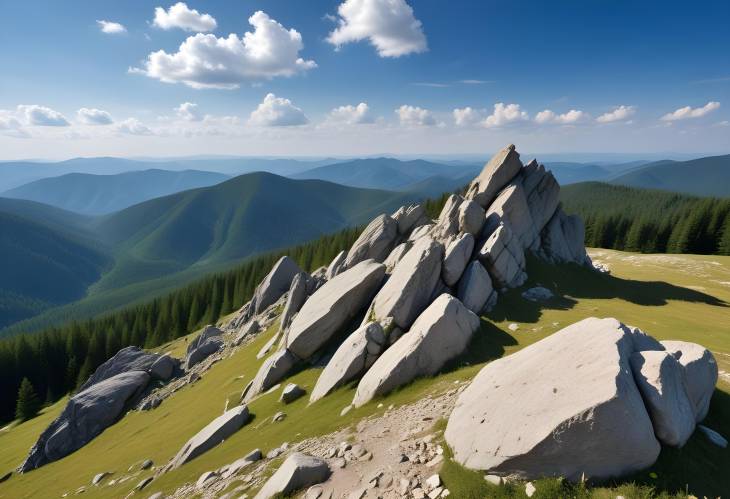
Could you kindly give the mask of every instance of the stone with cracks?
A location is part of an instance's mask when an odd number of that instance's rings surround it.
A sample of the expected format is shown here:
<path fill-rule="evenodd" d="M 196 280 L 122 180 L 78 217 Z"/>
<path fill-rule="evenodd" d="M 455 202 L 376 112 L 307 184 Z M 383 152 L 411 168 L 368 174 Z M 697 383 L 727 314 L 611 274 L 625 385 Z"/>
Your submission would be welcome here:
<path fill-rule="evenodd" d="M 419 204 L 402 207 L 393 214 L 392 217 L 398 224 L 398 233 L 402 235 L 408 234 L 417 224 L 422 219 L 425 214 L 425 210 L 424 205 Z"/>
<path fill-rule="evenodd" d="M 432 238 L 444 242 L 459 234 L 460 228 L 459 218 L 460 214 L 460 207 L 464 200 L 460 195 L 452 194 L 446 201 L 438 218 L 435 225 L 430 232 Z"/>
<path fill-rule="evenodd" d="M 460 205 L 459 212 L 459 225 L 461 232 L 469 233 L 477 237 L 481 232 L 485 222 L 485 211 L 479 204 L 472 200 L 466 200 Z"/>
<path fill-rule="evenodd" d="M 453 240 L 446 248 L 442 269 L 442 279 L 446 286 L 453 287 L 459 280 L 472 256 L 475 244 L 474 236 L 470 233 L 466 233 L 461 235 L 458 239 Z"/>
<path fill-rule="evenodd" d="M 459 282 L 456 295 L 466 308 L 477 314 L 491 310 L 496 303 L 497 297 L 489 274 L 478 261 L 473 261 L 468 265 Z"/>
<path fill-rule="evenodd" d="M 198 348 L 210 338 L 222 336 L 223 332 L 218 328 L 212 325 L 207 325 L 201 333 L 194 339 L 189 343 L 187 347 L 186 354 L 188 355 L 196 349 Z"/>
<path fill-rule="evenodd" d="M 81 392 L 95 384 L 122 373 L 132 371 L 150 371 L 152 367 L 159 359 L 160 355 L 147 352 L 136 346 L 129 346 L 120 350 L 112 357 L 99 366 L 95 371 L 78 390 L 77 392 Z"/>
<path fill-rule="evenodd" d="M 484 243 L 479 251 L 478 258 L 487 269 L 499 289 L 520 287 L 527 279 L 525 255 L 520 242 L 507 223 L 501 222 Z"/>
<path fill-rule="evenodd" d="M 702 421 L 708 413 L 710 403 L 718 378 L 718 366 L 712 353 L 701 345 L 693 343 L 680 341 L 660 341 L 661 345 L 665 347 L 666 351 L 674 355 L 684 368 L 684 377 L 687 388 L 687 392 L 694 409 L 696 423 Z"/>
<path fill-rule="evenodd" d="M 338 274 L 343 268 L 345 262 L 347 258 L 347 251 L 343 250 L 335 256 L 327 268 L 326 273 L 326 279 L 330 280 Z"/>
<path fill-rule="evenodd" d="M 518 182 L 511 184 L 501 191 L 495 200 L 486 211 L 486 220 L 483 232 L 484 237 L 490 236 L 500 223 L 508 224 L 513 233 L 520 242 L 523 249 L 537 250 L 540 246 L 539 230 L 533 221 L 522 184 Z"/>
<path fill-rule="evenodd" d="M 369 322 L 359 328 L 348 337 L 337 350 L 320 375 L 310 397 L 310 402 L 314 402 L 329 394 L 337 388 L 362 375 L 375 361 L 386 345 L 386 338 L 382 326 L 376 322 Z"/>
<path fill-rule="evenodd" d="M 249 412 L 246 405 L 241 405 L 227 411 L 222 415 L 216 418 L 201 430 L 184 445 L 170 463 L 167 469 L 175 469 L 197 457 L 218 445 L 237 431 L 249 421 Z"/>
<path fill-rule="evenodd" d="M 541 258 L 550 263 L 575 263 L 579 265 L 592 266 L 590 258 L 587 254 L 584 246 L 585 228 L 581 218 L 576 215 L 568 216 L 559 208 L 543 229 L 541 235 L 541 248 L 538 254 Z"/>
<path fill-rule="evenodd" d="M 349 251 L 346 258 L 343 269 L 349 269 L 361 262 L 372 259 L 378 262 L 383 262 L 392 249 L 397 238 L 398 234 L 398 224 L 389 216 L 384 214 L 375 218 L 362 232 Z"/>
<path fill-rule="evenodd" d="M 289 289 L 293 278 L 302 271 L 294 260 L 287 256 L 282 256 L 274 265 L 271 270 L 258 286 L 255 291 L 248 310 L 246 319 L 259 314 L 267 308 L 279 300 Z"/>
<path fill-rule="evenodd" d="M 660 446 L 654 435 L 652 424 L 632 375 L 630 359 L 634 349 L 630 331 L 617 320 L 589 318 L 572 325 L 511 355 L 491 362 L 484 367 L 458 399 L 447 425 L 445 436 L 457 462 L 471 469 L 486 470 L 498 475 L 513 475 L 523 479 L 560 475 L 576 482 L 583 476 L 597 479 L 618 476 L 640 470 L 653 464 L 659 454 Z"/>
<path fill-rule="evenodd" d="M 247 387 L 242 397 L 243 401 L 249 401 L 259 394 L 269 389 L 287 376 L 297 364 L 298 358 L 287 349 L 281 349 L 271 355 L 265 360 L 254 378 Z"/>
<path fill-rule="evenodd" d="M 531 215 L 538 231 L 542 229 L 552 217 L 559 203 L 559 198 L 560 188 L 551 171 L 546 171 L 544 166 L 539 164 L 534 159 L 525 166 L 520 174 L 522 185 L 524 189 Z"/>
<path fill-rule="evenodd" d="M 467 347 L 474 333 L 479 327 L 479 318 L 465 307 L 459 300 L 445 293 L 435 300 L 417 319 L 409 331 L 381 355 L 360 381 L 353 402 L 356 407 L 362 406 L 375 397 L 384 395 L 418 377 L 434 375 L 450 360 L 461 354 Z"/>
<path fill-rule="evenodd" d="M 630 360 L 635 380 L 643 399 L 652 421 L 656 438 L 661 442 L 669 446 L 682 447 L 693 433 L 695 428 L 695 418 L 694 409 L 688 396 L 683 376 L 683 368 L 674 356 L 664 351 L 645 351 L 633 353 Z"/>
<path fill-rule="evenodd" d="M 302 359 L 308 359 L 324 345 L 368 305 L 380 286 L 385 274 L 385 266 L 372 260 L 366 260 L 341 273 L 325 284 L 309 298 L 292 322 L 287 337 L 287 347 L 293 354 Z"/>
<path fill-rule="evenodd" d="M 419 314 L 428 306 L 433 291 L 439 279 L 444 252 L 443 245 L 428 238 L 422 238 L 416 242 L 395 267 L 390 278 L 383 286 L 374 298 L 370 314 L 364 319 L 381 321 L 391 317 L 397 326 L 403 329 L 408 329 Z"/>
<path fill-rule="evenodd" d="M 522 168 L 522 164 L 514 145 L 509 145 L 493 156 L 485 166 L 479 176 L 472 181 L 469 186 L 465 195 L 466 199 L 472 199 L 485 209 L 492 203 L 499 192 L 511 181 L 515 178 Z"/>
<path fill-rule="evenodd" d="M 64 457 L 81 448 L 117 421 L 134 402 L 147 386 L 150 380 L 150 375 L 143 371 L 130 371 L 121 373 L 99 382 L 78 393 L 71 398 L 60 415 L 43 432 L 20 468 L 20 472 L 27 472 Z"/>
<path fill-rule="evenodd" d="M 264 485 L 254 499 L 268 499 L 278 495 L 287 496 L 294 492 L 326 481 L 332 473 L 326 461 L 320 458 L 297 452 L 290 455 Z"/>

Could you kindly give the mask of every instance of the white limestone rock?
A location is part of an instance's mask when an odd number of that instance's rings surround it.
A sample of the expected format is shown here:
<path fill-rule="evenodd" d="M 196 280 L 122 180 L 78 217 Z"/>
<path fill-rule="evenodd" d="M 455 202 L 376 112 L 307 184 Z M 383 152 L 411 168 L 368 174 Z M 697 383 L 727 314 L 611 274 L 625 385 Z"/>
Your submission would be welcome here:
<path fill-rule="evenodd" d="M 446 286 L 453 287 L 459 280 L 463 272 L 470 260 L 473 253 L 475 242 L 474 236 L 470 233 L 465 233 L 458 238 L 453 240 L 446 248 L 442 269 L 442 279 Z"/>
<path fill-rule="evenodd" d="M 585 229 L 582 220 L 576 215 L 568 216 L 561 209 L 557 209 L 553 216 L 543 229 L 541 235 L 541 248 L 537 255 L 549 263 L 575 263 L 579 265 L 593 267 L 590 258 L 586 252 L 584 243 Z"/>
<path fill-rule="evenodd" d="M 524 189 L 531 215 L 538 231 L 542 229 L 552 217 L 559 203 L 559 199 L 560 187 L 553 175 L 551 171 L 546 171 L 544 165 L 539 164 L 534 159 L 524 167 L 520 174 L 520 179 Z"/>
<path fill-rule="evenodd" d="M 460 195 L 452 194 L 446 201 L 438 218 L 435 225 L 430 232 L 432 238 L 442 242 L 447 242 L 451 238 L 459 234 L 460 228 L 459 218 L 460 214 L 460 208 L 464 200 Z"/>
<path fill-rule="evenodd" d="M 701 345 L 693 343 L 680 341 L 660 341 L 661 345 L 665 347 L 666 351 L 674 355 L 684 368 L 684 377 L 687 388 L 687 392 L 694 409 L 696 423 L 702 421 L 708 413 L 710 403 L 718 378 L 718 368 L 717 363 L 712 353 Z"/>
<path fill-rule="evenodd" d="M 525 255 L 519 240 L 506 222 L 501 222 L 484 243 L 478 254 L 478 258 L 486 268 L 499 289 L 520 287 L 527 279 Z"/>
<path fill-rule="evenodd" d="M 244 392 L 242 400 L 247 402 L 251 400 L 256 396 L 268 390 L 287 376 L 297 364 L 299 359 L 287 349 L 281 349 L 271 355 L 264 361 L 256 375 Z"/>
<path fill-rule="evenodd" d="M 479 261 L 473 261 L 468 265 L 459 282 L 456 295 L 466 308 L 478 315 L 484 312 L 490 311 L 497 302 L 497 295 L 493 287 L 491 278 Z"/>
<path fill-rule="evenodd" d="M 659 454 L 660 446 L 654 435 L 652 424 L 632 375 L 630 357 L 634 349 L 629 329 L 616 320 L 589 318 L 572 325 L 511 355 L 491 362 L 484 367 L 459 397 L 447 425 L 445 436 L 457 462 L 471 469 L 486 470 L 499 475 L 514 475 L 523 479 L 560 476 L 577 481 L 583 476 L 599 479 L 627 474 L 651 466 Z"/>
<path fill-rule="evenodd" d="M 479 327 L 479 318 L 465 307 L 459 300 L 449 295 L 444 294 L 435 300 L 416 320 L 410 330 L 380 356 L 360 381 L 353 402 L 354 406 L 359 407 L 378 396 L 384 395 L 418 377 L 434 375 L 443 367 L 445 363 L 461 354 L 467 347 L 473 334 Z"/>
<path fill-rule="evenodd" d="M 387 215 L 383 214 L 375 218 L 362 232 L 349 251 L 343 267 L 343 269 L 349 269 L 361 262 L 372 259 L 378 262 L 383 262 L 392 249 L 397 238 L 398 234 L 398 226 L 397 222 Z"/>
<path fill-rule="evenodd" d="M 386 273 L 391 273 L 397 264 L 410 249 L 414 244 L 410 241 L 405 241 L 394 248 L 384 262 L 386 269 Z"/>
<path fill-rule="evenodd" d="M 494 155 L 485 166 L 479 176 L 470 183 L 465 196 L 466 199 L 472 199 L 485 209 L 492 203 L 498 192 L 502 190 L 519 173 L 523 166 L 515 149 L 515 145 L 509 145 Z"/>
<path fill-rule="evenodd" d="M 422 220 L 425 214 L 425 207 L 420 204 L 416 204 L 402 207 L 391 216 L 398 223 L 398 233 L 401 235 L 407 235 L 412 229 L 416 227 L 417 223 Z"/>
<path fill-rule="evenodd" d="M 495 200 L 486 211 L 486 220 L 482 236 L 488 238 L 501 222 L 509 226 L 513 233 L 520 242 L 523 249 L 537 251 L 541 243 L 538 229 L 532 217 L 521 182 L 513 182 L 500 192 Z"/>
<path fill-rule="evenodd" d="M 326 273 L 326 279 L 330 280 L 334 277 L 343 269 L 345 262 L 347 258 L 347 251 L 343 250 L 334 258 L 327 268 Z"/>
<path fill-rule="evenodd" d="M 381 284 L 385 273 L 385 266 L 372 260 L 366 260 L 339 274 L 316 291 L 306 302 L 292 322 L 287 338 L 287 347 L 293 354 L 302 359 L 308 359 L 325 344 L 369 304 Z"/>
<path fill-rule="evenodd" d="M 293 492 L 321 483 L 327 480 L 331 473 L 330 469 L 326 461 L 322 459 L 296 452 L 290 455 L 283 463 L 280 467 L 263 486 L 254 499 L 268 499 L 278 494 L 289 495 Z"/>
<path fill-rule="evenodd" d="M 282 256 L 274 265 L 271 270 L 258 286 L 255 291 L 248 310 L 246 319 L 259 314 L 271 305 L 278 301 L 289 289 L 293 278 L 302 271 L 294 260 L 287 256 Z"/>
<path fill-rule="evenodd" d="M 459 206 L 459 227 L 462 232 L 472 234 L 474 237 L 480 235 L 486 220 L 485 215 L 485 211 L 479 204 L 472 200 L 466 200 Z"/>
<path fill-rule="evenodd" d="M 425 237 L 429 237 L 429 235 L 435 226 L 435 224 L 431 223 L 427 223 L 417 227 L 413 230 L 409 236 L 408 241 L 412 242 Z"/>

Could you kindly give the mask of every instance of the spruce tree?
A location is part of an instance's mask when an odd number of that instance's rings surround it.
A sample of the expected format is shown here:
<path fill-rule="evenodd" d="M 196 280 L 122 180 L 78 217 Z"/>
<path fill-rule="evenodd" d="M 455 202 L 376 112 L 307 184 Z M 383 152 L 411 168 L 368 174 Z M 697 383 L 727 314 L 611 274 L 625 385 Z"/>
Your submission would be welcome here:
<path fill-rule="evenodd" d="M 38 397 L 32 384 L 28 378 L 24 377 L 22 380 L 18 393 L 16 408 L 16 417 L 22 421 L 29 420 L 37 415 L 41 408 L 41 402 Z"/>

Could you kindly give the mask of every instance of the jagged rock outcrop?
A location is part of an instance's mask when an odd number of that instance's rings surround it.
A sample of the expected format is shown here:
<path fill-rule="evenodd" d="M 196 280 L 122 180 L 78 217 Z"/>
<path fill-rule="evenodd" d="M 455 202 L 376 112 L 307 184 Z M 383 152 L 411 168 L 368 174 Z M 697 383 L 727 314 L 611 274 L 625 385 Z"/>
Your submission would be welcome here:
<path fill-rule="evenodd" d="M 694 343 L 679 341 L 660 341 L 661 345 L 670 353 L 675 356 L 683 368 L 683 372 L 689 398 L 693 406 L 696 422 L 700 422 L 706 417 L 718 377 L 718 366 L 711 352 L 702 346 Z"/>
<path fill-rule="evenodd" d="M 331 472 L 327 462 L 323 459 L 299 453 L 293 453 L 286 459 L 280 467 L 263 486 L 254 499 L 269 499 L 279 494 L 288 496 L 293 492 L 326 481 L 329 477 Z"/>
<path fill-rule="evenodd" d="M 533 221 L 540 228 L 544 227 L 553 215 L 559 203 L 559 197 L 560 187 L 551 172 L 545 170 L 544 166 L 539 164 L 533 158 L 522 170 L 520 174 L 520 180 L 522 184 Z"/>
<path fill-rule="evenodd" d="M 190 342 L 187 348 L 187 353 L 185 363 L 185 369 L 188 370 L 211 355 L 221 350 L 225 344 L 222 338 L 223 331 L 214 326 L 208 325 L 194 340 Z"/>
<path fill-rule="evenodd" d="M 375 361 L 386 346 L 386 338 L 382 326 L 376 322 L 369 322 L 359 328 L 348 337 L 337 350 L 320 375 L 315 386 L 310 395 L 310 402 L 315 402 L 346 383 L 362 375 Z"/>
<path fill-rule="evenodd" d="M 478 258 L 488 270 L 498 289 L 519 287 L 527 280 L 525 254 L 519 240 L 515 236 L 507 223 L 501 222 L 487 239 L 479 251 Z"/>
<path fill-rule="evenodd" d="M 369 304 L 381 284 L 385 273 L 385 266 L 372 260 L 366 260 L 339 274 L 316 291 L 306 302 L 291 324 L 287 338 L 287 347 L 293 354 L 302 359 L 308 359 L 323 346 Z"/>
<path fill-rule="evenodd" d="M 245 339 L 258 333 L 261 329 L 260 323 L 255 319 L 251 319 L 250 321 L 242 325 L 239 329 L 234 338 L 233 343 L 234 346 L 239 346 Z"/>
<path fill-rule="evenodd" d="M 472 200 L 464 200 L 459 207 L 459 227 L 461 232 L 470 234 L 474 236 L 480 235 L 485 222 L 485 210 L 476 202 Z"/>
<path fill-rule="evenodd" d="M 468 265 L 459 282 L 457 290 L 457 296 L 466 308 L 477 314 L 491 310 L 496 303 L 497 299 L 497 295 L 493 287 L 489 274 L 484 268 L 479 261 L 473 261 Z"/>
<path fill-rule="evenodd" d="M 79 393 L 100 382 L 122 373 L 132 371 L 144 371 L 164 381 L 168 379 L 172 375 L 171 371 L 167 377 L 162 376 L 167 373 L 167 368 L 160 364 L 153 370 L 152 368 L 160 359 L 160 363 L 167 363 L 167 360 L 161 360 L 162 355 L 147 352 L 136 346 L 129 346 L 120 350 L 112 357 L 100 365 L 95 371 L 83 384 L 77 391 Z M 168 357 L 169 361 L 174 364 L 174 361 Z"/>
<path fill-rule="evenodd" d="M 502 190 L 506 185 L 516 177 L 522 167 L 519 155 L 516 151 L 514 145 L 510 145 L 500 151 L 491 158 L 477 178 L 472 181 L 467 189 L 465 199 L 472 199 L 485 209 L 491 205 L 495 198 L 498 192 Z"/>
<path fill-rule="evenodd" d="M 542 242 L 539 256 L 550 263 L 575 263 L 579 265 L 591 266 L 591 261 L 586 252 L 584 244 L 585 230 L 582 220 L 577 215 L 569 216 L 558 208 L 553 216 L 542 230 L 541 237 Z"/>
<path fill-rule="evenodd" d="M 63 411 L 44 431 L 32 448 L 27 458 L 20 468 L 20 472 L 27 472 L 62 458 L 84 446 L 118 420 L 142 393 L 150 381 L 150 375 L 143 371 L 136 370 L 120 373 L 98 382 L 79 392 L 70 399 Z"/>
<path fill-rule="evenodd" d="M 287 256 L 282 256 L 274 265 L 271 270 L 256 289 L 252 298 L 246 310 L 245 318 L 244 322 L 254 316 L 258 315 L 271 305 L 278 301 L 289 289 L 294 276 L 302 272 L 302 271 L 294 260 Z"/>
<path fill-rule="evenodd" d="M 541 227 L 537 227 L 531 216 L 530 209 L 521 183 L 517 182 L 510 185 L 501 192 L 486 211 L 486 220 L 483 235 L 488 237 L 502 223 L 506 223 L 520 242 L 523 250 L 538 251 L 540 244 L 539 232 Z"/>
<path fill-rule="evenodd" d="M 439 241 L 444 242 L 449 241 L 451 237 L 458 235 L 460 228 L 460 208 L 464 200 L 460 195 L 452 194 L 446 201 L 437 221 L 435 225 L 430 231 L 431 237 Z"/>
<path fill-rule="evenodd" d="M 470 233 L 465 233 L 453 241 L 446 247 L 443 263 L 441 276 L 445 285 L 452 288 L 460 279 L 464 271 L 472 256 L 475 244 L 474 236 Z"/>
<path fill-rule="evenodd" d="M 437 298 L 416 320 L 410 330 L 380 356 L 363 377 L 358 385 L 353 403 L 357 408 L 378 396 L 384 395 L 418 377 L 436 374 L 448 361 L 461 354 L 467 348 L 473 333 L 479 328 L 479 318 L 465 307 L 459 300 L 449 295 L 444 294 Z"/>
<path fill-rule="evenodd" d="M 249 419 L 249 412 L 246 405 L 241 405 L 227 411 L 222 415 L 216 418 L 201 430 L 187 442 L 183 446 L 166 468 L 168 470 L 176 469 L 221 443 L 247 423 Z"/>
<path fill-rule="evenodd" d="M 634 378 L 631 361 L 637 345 L 655 346 L 641 337 L 643 332 L 625 326 L 616 320 L 589 318 L 572 325 L 513 354 L 487 364 L 461 395 L 449 419 L 445 435 L 457 461 L 472 469 L 487 470 L 496 475 L 513 475 L 527 479 L 549 476 L 563 476 L 570 479 L 615 477 L 639 470 L 654 464 L 660 449 L 651 419 Z M 649 357 L 655 353 L 642 352 L 642 356 Z"/>
<path fill-rule="evenodd" d="M 390 252 L 393 247 L 398 235 L 398 223 L 389 216 L 384 214 L 375 218 L 362 232 L 349 251 L 346 258 L 343 269 L 349 269 L 361 262 L 371 259 L 377 262 L 383 262 Z"/>
<path fill-rule="evenodd" d="M 427 238 L 422 238 L 416 242 L 395 267 L 390 277 L 374 298 L 370 311 L 364 321 L 382 321 L 388 318 L 392 318 L 395 324 L 402 329 L 408 329 L 419 314 L 428 306 L 430 297 L 439 279 L 444 252 L 444 248 L 442 244 Z"/>
<path fill-rule="evenodd" d="M 423 205 L 417 204 L 402 207 L 393 214 L 392 217 L 398 224 L 398 233 L 401 235 L 406 235 L 414 228 L 425 219 L 425 209 Z"/>

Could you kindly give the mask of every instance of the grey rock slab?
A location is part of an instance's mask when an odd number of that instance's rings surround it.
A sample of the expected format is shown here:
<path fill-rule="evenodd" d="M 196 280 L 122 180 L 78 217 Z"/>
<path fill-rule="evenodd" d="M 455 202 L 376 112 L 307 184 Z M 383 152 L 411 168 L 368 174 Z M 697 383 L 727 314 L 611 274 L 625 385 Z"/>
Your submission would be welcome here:
<path fill-rule="evenodd" d="M 78 393 L 71 398 L 57 419 L 52 422 L 43 432 L 20 468 L 20 472 L 26 472 L 62 458 L 81 448 L 118 420 L 146 388 L 150 380 L 150 375 L 143 371 L 130 371 L 121 373 L 99 382 Z"/>
<path fill-rule="evenodd" d="M 260 449 L 255 449 L 245 456 L 219 469 L 218 471 L 223 478 L 228 478 L 238 473 L 242 469 L 262 459 L 262 453 Z"/>
<path fill-rule="evenodd" d="M 500 475 L 512 475 L 524 479 L 559 476 L 578 481 L 582 475 L 597 479 L 618 476 L 640 470 L 654 463 L 659 454 L 660 446 L 654 435 L 653 426 L 633 377 L 630 365 L 633 343 L 627 328 L 617 320 L 589 318 L 574 324 L 513 354 L 491 362 L 484 367 L 459 397 L 447 425 L 445 436 L 457 462 L 467 467 Z"/>
<path fill-rule="evenodd" d="M 224 348 L 225 344 L 222 338 L 218 336 L 214 336 L 208 338 L 197 346 L 197 347 L 188 354 L 185 361 L 185 369 L 188 370 L 204 360 L 208 357 L 216 353 Z"/>
<path fill-rule="evenodd" d="M 430 232 L 431 237 L 442 242 L 447 242 L 451 238 L 459 234 L 460 230 L 459 215 L 460 217 L 460 208 L 464 200 L 460 195 L 452 194 L 446 201 L 437 220 L 435 225 Z"/>
<path fill-rule="evenodd" d="M 188 355 L 192 352 L 200 347 L 204 343 L 211 338 L 221 337 L 223 333 L 220 329 L 213 325 L 207 325 L 200 334 L 189 343 L 187 347 L 186 354 Z"/>
<path fill-rule="evenodd" d="M 694 408 L 696 422 L 700 422 L 706 417 L 718 377 L 718 366 L 712 353 L 701 345 L 693 343 L 680 341 L 661 341 L 667 352 L 673 354 L 684 368 L 684 377 L 687 388 L 687 392 Z"/>
<path fill-rule="evenodd" d="M 478 259 L 486 268 L 498 289 L 520 287 L 527 280 L 525 254 L 521 243 L 507 222 L 500 222 L 496 229 L 490 235 L 479 250 Z"/>
<path fill-rule="evenodd" d="M 331 473 L 330 469 L 326 461 L 322 459 L 300 453 L 293 453 L 287 458 L 276 472 L 269 479 L 255 497 L 255 499 L 268 499 L 278 494 L 288 495 L 294 492 L 326 481 L 329 477 Z"/>
<path fill-rule="evenodd" d="M 287 347 L 293 354 L 302 359 L 308 359 L 322 347 L 369 304 L 381 284 L 385 273 L 385 266 L 372 260 L 366 260 L 339 274 L 316 291 L 306 302 L 291 324 L 287 337 Z"/>
<path fill-rule="evenodd" d="M 344 264 L 344 268 L 349 269 L 361 262 L 372 259 L 378 262 L 384 261 L 393 247 L 398 235 L 397 222 L 387 215 L 380 215 L 373 220 L 363 231 L 348 252 L 347 257 Z"/>
<path fill-rule="evenodd" d="M 372 317 L 366 317 L 365 321 L 372 320 L 381 321 L 387 318 L 391 317 L 397 326 L 407 330 L 419 314 L 428 306 L 431 295 L 439 279 L 444 252 L 444 248 L 442 244 L 427 238 L 422 238 L 416 242 L 395 267 L 390 278 L 383 286 L 372 301 Z"/>
<path fill-rule="evenodd" d="M 538 231 L 542 229 L 552 217 L 559 203 L 560 186 L 550 171 L 546 171 L 544 165 L 538 164 L 536 160 L 533 160 L 523 168 L 520 174 L 522 185 L 524 189 L 531 215 L 536 225 Z"/>
<path fill-rule="evenodd" d="M 402 235 L 408 234 L 417 224 L 421 220 L 425 214 L 425 207 L 420 204 L 416 204 L 402 207 L 391 216 L 398 223 L 398 233 Z"/>
<path fill-rule="evenodd" d="M 386 269 L 386 273 L 391 273 L 397 264 L 409 250 L 413 244 L 411 241 L 405 241 L 394 248 L 388 256 L 384 262 Z"/>
<path fill-rule="evenodd" d="M 250 401 L 256 396 L 270 389 L 287 376 L 294 368 L 300 360 L 287 349 L 281 349 L 271 355 L 265 360 L 254 378 L 244 392 L 242 397 L 244 401 Z"/>
<path fill-rule="evenodd" d="M 466 200 L 459 206 L 459 225 L 461 232 L 468 233 L 476 236 L 480 235 L 486 220 L 485 215 L 485 211 L 479 204 L 472 200 Z"/>
<path fill-rule="evenodd" d="M 246 405 L 241 405 L 227 411 L 222 415 L 216 418 L 207 425 L 189 440 L 180 450 L 170 463 L 169 469 L 175 469 L 179 467 L 204 453 L 216 446 L 232 435 L 248 422 L 249 418 L 249 412 Z"/>
<path fill-rule="evenodd" d="M 305 390 L 298 385 L 293 383 L 288 383 L 284 388 L 281 395 L 280 400 L 286 404 L 288 404 L 300 398 L 305 394 Z"/>
<path fill-rule="evenodd" d="M 256 319 L 252 319 L 240 327 L 233 341 L 233 346 L 239 346 L 245 339 L 258 333 L 261 329 L 260 323 Z"/>
<path fill-rule="evenodd" d="M 416 320 L 408 333 L 404 335 L 381 355 L 365 374 L 358 385 L 353 404 L 358 407 L 363 405 L 375 397 L 387 394 L 394 389 L 408 383 L 418 377 L 435 375 L 448 361 L 461 354 L 467 347 L 473 334 L 479 327 L 479 318 L 465 307 L 459 300 L 445 293 L 435 300 Z"/>
<path fill-rule="evenodd" d="M 442 269 L 442 278 L 445 285 L 452 288 L 459 280 L 463 272 L 470 260 L 474 250 L 475 242 L 474 236 L 470 233 L 465 233 L 458 238 L 452 241 L 446 248 Z"/>
<path fill-rule="evenodd" d="M 435 226 L 435 224 L 431 223 L 427 223 L 417 227 L 413 230 L 409 236 L 408 241 L 415 241 L 424 237 L 428 236 Z"/>
<path fill-rule="evenodd" d="M 274 265 L 271 270 L 257 287 L 248 310 L 248 317 L 258 315 L 280 299 L 289 289 L 294 276 L 302 272 L 300 268 L 294 260 L 287 256 L 282 256 Z"/>
<path fill-rule="evenodd" d="M 100 365 L 95 371 L 77 391 L 77 393 L 84 391 L 93 385 L 122 373 L 132 371 L 149 371 L 160 356 L 157 354 L 150 353 L 136 346 L 129 346 L 120 350 L 112 357 Z"/>
<path fill-rule="evenodd" d="M 521 170 L 523 165 L 517 152 L 514 145 L 509 145 L 494 155 L 485 166 L 480 173 L 470 184 L 465 195 L 466 199 L 472 199 L 485 209 L 490 205 L 496 196 L 508 183 L 514 179 Z"/>
<path fill-rule="evenodd" d="M 476 314 L 480 314 L 484 311 L 488 311 L 496 304 L 497 296 L 492 284 L 492 281 L 488 272 L 478 261 L 473 261 L 468 265 L 459 282 L 456 295 L 466 308 Z"/>
<path fill-rule="evenodd" d="M 641 393 L 653 424 L 655 434 L 658 440 L 666 445 L 676 447 L 682 447 L 693 433 L 695 428 L 695 418 L 694 409 L 687 393 L 683 373 L 683 368 L 674 356 L 664 351 L 644 351 L 632 353 L 630 360 L 634 378 Z"/>
<path fill-rule="evenodd" d="M 310 397 L 310 402 L 314 402 L 322 398 L 341 386 L 363 374 L 365 370 L 369 368 L 385 347 L 386 339 L 383 329 L 378 322 L 368 322 L 350 335 L 339 347 L 320 375 Z"/>
<path fill-rule="evenodd" d="M 170 379 L 179 363 L 178 359 L 174 359 L 169 355 L 165 354 L 158 357 L 152 365 L 150 366 L 149 373 L 154 379 L 165 381 Z"/>
<path fill-rule="evenodd" d="M 326 272 L 326 279 L 329 280 L 336 276 L 343 268 L 344 265 L 347 258 L 347 251 L 342 250 L 338 253 L 328 266 Z"/>
<path fill-rule="evenodd" d="M 549 263 L 574 263 L 584 266 L 593 266 L 586 252 L 584 243 L 585 235 L 584 225 L 580 217 L 576 215 L 568 216 L 559 207 L 553 216 L 542 230 L 541 235 L 541 248 L 538 255 Z"/>
<path fill-rule="evenodd" d="M 308 297 L 307 288 L 307 274 L 303 272 L 298 274 L 293 279 L 288 294 L 286 303 L 280 319 L 280 331 L 282 332 L 288 329 L 295 314 L 298 313 Z"/>
<path fill-rule="evenodd" d="M 509 185 L 499 193 L 495 200 L 486 211 L 486 220 L 483 232 L 484 237 L 489 237 L 501 222 L 508 224 L 513 233 L 520 242 L 523 249 L 538 250 L 541 242 L 538 229 L 532 217 L 522 184 L 518 182 Z"/>

